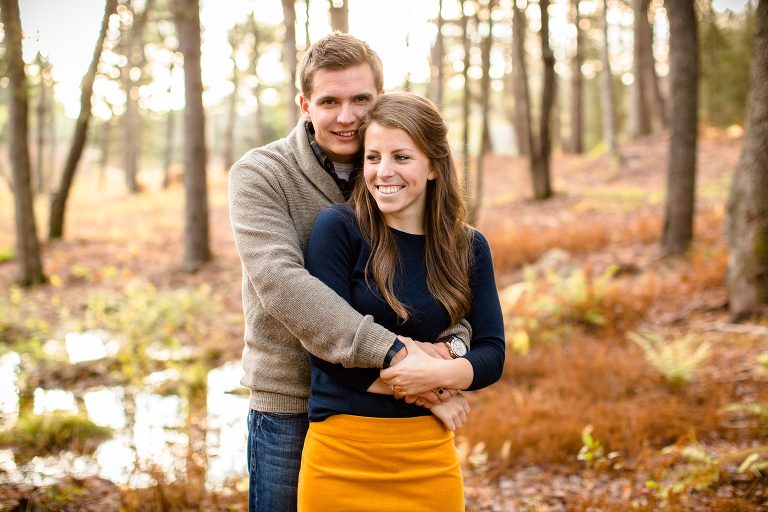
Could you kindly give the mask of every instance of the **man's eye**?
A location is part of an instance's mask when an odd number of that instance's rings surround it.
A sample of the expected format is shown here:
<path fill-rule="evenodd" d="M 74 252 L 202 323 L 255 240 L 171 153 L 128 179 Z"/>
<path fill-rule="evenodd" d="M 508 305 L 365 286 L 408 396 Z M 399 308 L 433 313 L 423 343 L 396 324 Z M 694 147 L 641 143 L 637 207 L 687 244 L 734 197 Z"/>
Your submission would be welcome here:
<path fill-rule="evenodd" d="M 361 96 L 363 97 L 357 97 L 356 100 L 357 103 L 366 103 L 370 100 L 369 99 L 368 97 Z"/>
<path fill-rule="evenodd" d="M 334 104 L 334 100 L 332 99 L 326 99 L 322 101 L 323 106 L 324 105 L 332 105 Z"/>

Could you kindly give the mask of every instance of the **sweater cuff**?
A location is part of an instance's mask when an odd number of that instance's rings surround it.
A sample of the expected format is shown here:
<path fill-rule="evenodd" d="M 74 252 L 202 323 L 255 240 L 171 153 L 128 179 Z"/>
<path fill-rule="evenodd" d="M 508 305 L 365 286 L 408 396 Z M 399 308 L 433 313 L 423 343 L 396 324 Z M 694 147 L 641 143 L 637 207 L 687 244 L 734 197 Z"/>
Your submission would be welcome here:
<path fill-rule="evenodd" d="M 396 334 L 375 323 L 371 315 L 366 315 L 360 325 L 356 333 L 356 337 L 359 341 L 355 356 L 356 361 L 354 366 L 364 368 L 382 368 L 387 353 L 397 337 Z"/>

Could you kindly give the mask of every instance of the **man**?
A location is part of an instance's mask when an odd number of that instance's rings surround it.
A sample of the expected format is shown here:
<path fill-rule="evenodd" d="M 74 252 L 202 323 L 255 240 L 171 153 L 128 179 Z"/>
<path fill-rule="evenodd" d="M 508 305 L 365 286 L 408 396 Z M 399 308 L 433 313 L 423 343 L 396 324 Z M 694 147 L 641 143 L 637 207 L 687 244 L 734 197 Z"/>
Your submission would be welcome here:
<path fill-rule="evenodd" d="M 250 477 L 249 510 L 267 511 L 295 510 L 298 473 L 302 447 L 308 424 L 306 411 L 311 372 L 306 349 L 324 360 L 350 367 L 386 368 L 408 355 L 397 336 L 360 314 L 304 269 L 303 255 L 317 214 L 330 204 L 344 201 L 350 195 L 355 159 L 361 147 L 357 135 L 358 123 L 383 89 L 382 62 L 366 43 L 346 34 L 334 34 L 317 41 L 306 53 L 300 65 L 301 94 L 300 103 L 303 117 L 287 137 L 247 153 L 231 168 L 229 182 L 230 218 L 243 269 L 242 293 L 245 321 L 244 376 L 241 383 L 251 390 L 249 418 L 248 463 Z M 446 399 L 432 394 L 430 400 Z"/>

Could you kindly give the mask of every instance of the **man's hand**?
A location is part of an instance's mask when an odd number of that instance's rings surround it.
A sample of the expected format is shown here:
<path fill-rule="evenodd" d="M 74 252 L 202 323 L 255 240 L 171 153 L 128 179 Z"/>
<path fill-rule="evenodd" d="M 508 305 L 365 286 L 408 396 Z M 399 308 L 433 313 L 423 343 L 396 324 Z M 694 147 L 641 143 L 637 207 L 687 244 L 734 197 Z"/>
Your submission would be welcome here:
<path fill-rule="evenodd" d="M 401 338 L 409 354 L 397 364 L 392 365 L 388 368 L 381 371 L 380 376 L 387 384 L 391 386 L 394 392 L 404 395 L 416 395 L 436 390 L 450 382 L 450 366 L 453 361 L 433 358 L 421 349 L 418 344 L 409 338 Z"/>

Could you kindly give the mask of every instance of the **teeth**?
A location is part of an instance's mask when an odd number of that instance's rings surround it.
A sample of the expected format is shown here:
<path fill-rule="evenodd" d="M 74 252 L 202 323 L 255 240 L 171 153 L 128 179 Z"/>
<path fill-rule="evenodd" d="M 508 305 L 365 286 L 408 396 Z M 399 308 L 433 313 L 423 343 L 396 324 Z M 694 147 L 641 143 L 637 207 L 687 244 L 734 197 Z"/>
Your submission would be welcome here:
<path fill-rule="evenodd" d="M 354 131 L 349 131 L 347 132 L 335 132 L 337 135 L 345 137 L 353 136 L 357 133 Z"/>
<path fill-rule="evenodd" d="M 404 187 L 400 186 L 379 186 L 378 189 L 380 193 L 385 194 L 393 194 L 398 192 Z"/>

